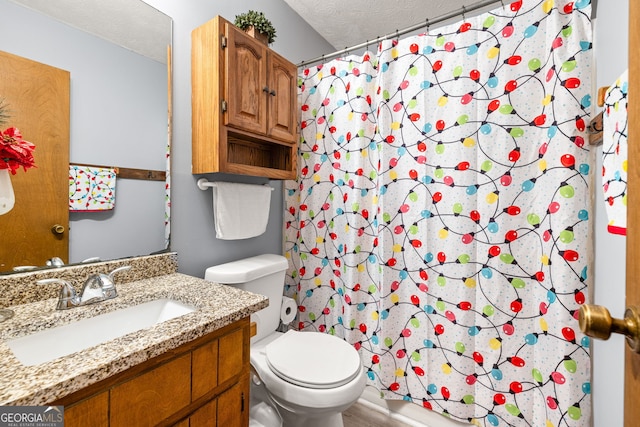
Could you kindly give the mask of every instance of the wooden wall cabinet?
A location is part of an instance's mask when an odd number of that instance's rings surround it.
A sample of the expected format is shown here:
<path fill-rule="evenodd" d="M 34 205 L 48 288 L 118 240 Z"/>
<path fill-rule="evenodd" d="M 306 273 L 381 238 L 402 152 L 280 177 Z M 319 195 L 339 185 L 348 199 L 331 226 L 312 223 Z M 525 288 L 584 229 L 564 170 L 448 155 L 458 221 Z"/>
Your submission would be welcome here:
<path fill-rule="evenodd" d="M 250 334 L 249 317 L 230 325 L 96 384 L 90 386 L 51 404 L 65 406 L 65 426 L 71 427 L 104 426 L 139 426 L 146 425 L 196 427 L 214 426 L 229 427 L 246 427 L 249 423 L 249 342 Z"/>
<path fill-rule="evenodd" d="M 296 172 L 297 138 L 297 67 L 284 58 L 221 17 L 217 17 L 192 31 L 192 174 L 222 172 L 267 177 L 273 179 L 294 179 Z"/>

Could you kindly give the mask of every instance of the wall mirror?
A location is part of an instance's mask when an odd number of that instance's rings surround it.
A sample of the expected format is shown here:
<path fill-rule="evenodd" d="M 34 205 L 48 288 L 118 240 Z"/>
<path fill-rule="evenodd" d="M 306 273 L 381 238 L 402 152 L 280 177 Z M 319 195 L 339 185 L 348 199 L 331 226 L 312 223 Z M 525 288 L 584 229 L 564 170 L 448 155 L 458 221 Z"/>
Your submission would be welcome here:
<path fill-rule="evenodd" d="M 59 257 L 71 265 L 90 258 L 104 260 L 151 254 L 169 248 L 170 200 L 169 191 L 171 84 L 171 61 L 172 19 L 141 0 L 0 0 L 0 12 L 7 20 L 0 28 L 0 51 L 68 71 L 70 76 L 69 115 L 69 164 L 98 166 L 119 171 L 115 186 L 114 206 L 109 209 L 91 209 L 68 212 L 68 254 L 52 253 L 36 264 L 44 267 L 48 259 Z M 16 206 L 21 197 L 34 197 L 44 189 L 32 184 L 24 194 L 16 194 Z M 14 250 L 28 252 L 33 242 L 24 240 Z M 10 273 L 13 267 L 0 267 L 0 274 Z M 36 165 L 39 141 L 30 141 L 36 144 Z M 28 129 L 20 129 L 27 140 Z M 7 220 L 9 214 L 0 216 L 0 221 Z"/>

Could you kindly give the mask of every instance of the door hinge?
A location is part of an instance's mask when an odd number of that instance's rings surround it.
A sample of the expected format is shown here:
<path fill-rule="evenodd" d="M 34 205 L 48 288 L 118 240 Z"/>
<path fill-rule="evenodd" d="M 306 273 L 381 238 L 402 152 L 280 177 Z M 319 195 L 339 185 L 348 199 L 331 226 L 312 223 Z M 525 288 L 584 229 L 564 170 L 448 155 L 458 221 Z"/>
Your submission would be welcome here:
<path fill-rule="evenodd" d="M 241 394 L 241 412 L 244 412 L 245 406 L 245 395 L 243 391 Z"/>
<path fill-rule="evenodd" d="M 227 102 L 224 100 L 222 100 L 221 103 L 221 108 L 222 112 L 226 112 L 227 110 L 227 106 L 228 108 Z"/>
<path fill-rule="evenodd" d="M 221 35 L 221 48 L 223 49 L 227 47 L 227 37 L 223 35 Z"/>

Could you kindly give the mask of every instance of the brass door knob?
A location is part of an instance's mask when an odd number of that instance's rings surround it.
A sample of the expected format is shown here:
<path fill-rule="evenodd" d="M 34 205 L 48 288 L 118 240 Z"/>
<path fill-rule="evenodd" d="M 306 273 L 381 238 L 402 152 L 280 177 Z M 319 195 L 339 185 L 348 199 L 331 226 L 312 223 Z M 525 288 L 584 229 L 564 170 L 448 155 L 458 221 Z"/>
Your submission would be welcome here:
<path fill-rule="evenodd" d="M 60 235 L 64 233 L 65 229 L 65 227 L 59 224 L 56 224 L 51 227 L 51 230 L 53 232 L 51 233 Z"/>
<path fill-rule="evenodd" d="M 630 307 L 626 309 L 624 318 L 620 319 L 612 318 L 607 308 L 601 306 L 588 304 L 581 307 L 579 313 L 579 327 L 582 332 L 591 337 L 599 339 L 606 340 L 610 337 L 612 333 L 617 333 L 625 335 L 627 343 L 631 349 L 637 353 L 640 353 L 640 311 L 635 307 Z"/>

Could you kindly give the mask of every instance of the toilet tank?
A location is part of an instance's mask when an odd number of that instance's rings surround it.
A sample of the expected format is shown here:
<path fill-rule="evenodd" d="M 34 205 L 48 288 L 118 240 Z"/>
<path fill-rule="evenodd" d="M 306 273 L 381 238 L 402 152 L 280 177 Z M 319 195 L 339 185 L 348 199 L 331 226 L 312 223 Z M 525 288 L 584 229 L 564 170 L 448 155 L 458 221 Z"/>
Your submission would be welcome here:
<path fill-rule="evenodd" d="M 288 263 L 286 258 L 280 255 L 270 254 L 264 254 L 206 268 L 204 279 L 210 281 L 232 286 L 254 293 L 264 295 L 269 298 L 269 306 L 251 315 L 251 320 L 257 324 L 257 334 L 252 338 L 252 342 L 258 341 L 276 331 L 280 321 L 280 311 L 284 287 L 284 278 Z"/>

